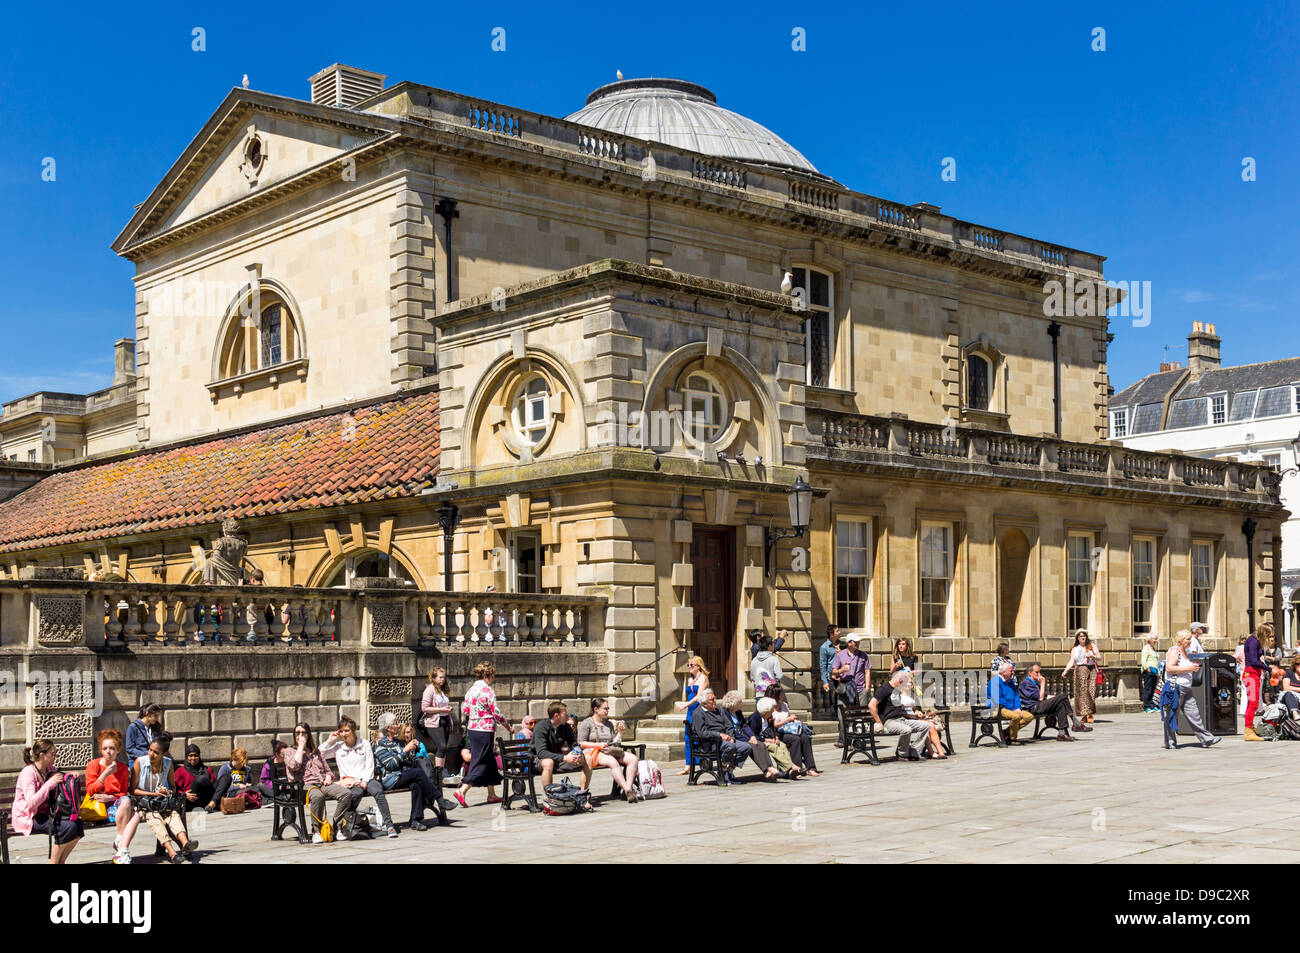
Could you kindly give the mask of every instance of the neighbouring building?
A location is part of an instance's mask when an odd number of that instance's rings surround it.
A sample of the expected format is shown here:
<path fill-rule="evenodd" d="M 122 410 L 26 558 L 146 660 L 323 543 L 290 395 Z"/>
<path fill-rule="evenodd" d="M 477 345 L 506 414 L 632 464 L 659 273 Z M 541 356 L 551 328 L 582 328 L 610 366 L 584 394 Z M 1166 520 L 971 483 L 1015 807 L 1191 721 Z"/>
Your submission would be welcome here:
<path fill-rule="evenodd" d="M 911 637 L 927 669 L 984 670 L 998 640 L 1011 639 L 1016 657 L 1063 664 L 1071 629 L 1090 629 L 1120 674 L 1133 667 L 1143 634 L 1167 636 L 1193 619 L 1193 541 L 1212 542 L 1209 610 L 1220 633 L 1273 613 L 1281 507 L 1265 466 L 1132 450 L 1108 439 L 1107 317 L 1046 315 L 1045 288 L 1053 281 L 1104 282 L 1102 256 L 960 220 L 927 203 L 902 204 L 847 189 L 762 125 L 720 107 L 709 90 L 684 80 L 632 79 L 603 86 L 563 120 L 335 64 L 312 78 L 310 101 L 235 88 L 137 210 L 112 247 L 136 265 L 135 447 L 121 455 L 64 464 L 0 507 L 1 648 L 75 646 L 117 685 L 111 719 L 157 691 L 187 709 L 187 733 L 214 743 L 258 742 L 304 713 L 326 721 L 352 702 L 368 717 L 419 692 L 417 673 L 439 657 L 463 680 L 476 657 L 504 658 L 510 711 L 606 693 L 643 738 L 670 740 L 688 655 L 704 656 L 716 687 L 748 689 L 748 630 L 792 631 L 782 655 L 795 708 L 811 708 L 816 648 L 829 621 L 863 634 L 879 671 L 895 637 Z M 264 572 L 271 594 L 291 604 L 284 634 L 301 653 L 272 643 L 212 651 L 192 644 L 204 631 L 243 634 L 243 592 L 200 584 L 217 548 Z M 809 527 L 791 526 L 791 489 L 812 485 Z M 196 620 L 215 599 L 225 608 L 216 622 Z M 110 574 L 114 582 L 76 583 L 82 572 Z M 341 696 L 336 679 L 357 679 L 359 693 Z M 216 545 L 230 516 L 241 524 Z"/>
<path fill-rule="evenodd" d="M 1296 614 L 1300 609 L 1300 518 L 1295 512 L 1300 462 L 1300 358 L 1287 358 L 1253 364 L 1223 367 L 1221 360 L 1221 340 L 1214 325 L 1196 321 L 1188 338 L 1188 363 L 1162 363 L 1159 373 L 1150 374 L 1114 395 L 1109 402 L 1111 438 L 1129 447 L 1150 451 L 1174 451 L 1202 457 L 1248 461 L 1267 465 L 1279 483 L 1281 503 L 1292 513 L 1281 530 L 1281 546 L 1273 551 L 1280 562 L 1281 607 L 1287 646 L 1296 644 Z M 1207 605 L 1210 555 L 1208 541 L 1192 542 L 1193 615 Z"/>

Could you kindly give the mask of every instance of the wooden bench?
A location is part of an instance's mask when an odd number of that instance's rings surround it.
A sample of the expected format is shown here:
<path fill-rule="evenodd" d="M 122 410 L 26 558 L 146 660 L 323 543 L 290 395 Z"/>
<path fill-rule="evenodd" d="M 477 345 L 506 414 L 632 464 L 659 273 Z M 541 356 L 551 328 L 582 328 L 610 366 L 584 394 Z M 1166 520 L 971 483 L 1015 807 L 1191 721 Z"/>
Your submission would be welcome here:
<path fill-rule="evenodd" d="M 685 723 L 685 728 L 691 751 L 691 760 L 689 766 L 688 785 L 696 785 L 704 775 L 711 775 L 719 786 L 728 786 L 727 774 L 722 762 L 721 748 L 722 742 L 716 739 L 707 741 L 698 737 L 689 717 Z"/>
<path fill-rule="evenodd" d="M 841 756 L 841 764 L 852 763 L 852 757 L 857 754 L 865 755 L 871 765 L 879 765 L 881 761 L 876 744 L 877 735 L 899 737 L 900 741 L 891 760 L 899 760 L 907 735 L 896 735 L 891 732 L 877 731 L 874 718 L 867 706 L 854 707 L 841 707 L 839 714 L 840 732 L 845 741 Z M 947 756 L 955 753 L 951 738 L 950 723 L 951 710 L 945 706 L 935 708 L 935 713 L 941 721 L 939 728 L 941 746 Z"/>

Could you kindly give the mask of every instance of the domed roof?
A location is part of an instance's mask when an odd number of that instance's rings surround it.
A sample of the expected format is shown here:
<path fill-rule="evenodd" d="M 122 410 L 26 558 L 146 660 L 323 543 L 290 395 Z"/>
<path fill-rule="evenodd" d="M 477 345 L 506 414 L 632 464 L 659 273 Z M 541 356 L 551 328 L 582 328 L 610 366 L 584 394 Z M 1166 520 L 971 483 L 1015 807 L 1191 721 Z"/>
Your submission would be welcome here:
<path fill-rule="evenodd" d="M 790 167 L 816 173 L 815 167 L 793 147 L 759 123 L 717 105 L 716 97 L 711 91 L 695 83 L 676 79 L 644 78 L 618 81 L 598 88 L 589 95 L 586 106 L 565 118 L 570 121 L 631 137 L 650 140 L 720 158 Z"/>

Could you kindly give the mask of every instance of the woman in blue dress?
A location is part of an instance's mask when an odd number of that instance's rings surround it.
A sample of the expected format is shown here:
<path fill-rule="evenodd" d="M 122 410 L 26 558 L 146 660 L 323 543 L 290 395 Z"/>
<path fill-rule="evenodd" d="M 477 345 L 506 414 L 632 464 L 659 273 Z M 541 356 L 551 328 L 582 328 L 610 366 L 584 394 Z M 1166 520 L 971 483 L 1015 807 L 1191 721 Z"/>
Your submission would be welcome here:
<path fill-rule="evenodd" d="M 710 686 L 709 673 L 701 657 L 695 655 L 689 659 L 687 664 L 689 675 L 684 687 L 684 700 L 674 703 L 677 711 L 685 710 L 688 723 L 693 713 L 700 703 L 696 699 L 700 692 Z M 677 774 L 686 776 L 693 761 L 689 734 L 684 729 L 686 766 Z"/>

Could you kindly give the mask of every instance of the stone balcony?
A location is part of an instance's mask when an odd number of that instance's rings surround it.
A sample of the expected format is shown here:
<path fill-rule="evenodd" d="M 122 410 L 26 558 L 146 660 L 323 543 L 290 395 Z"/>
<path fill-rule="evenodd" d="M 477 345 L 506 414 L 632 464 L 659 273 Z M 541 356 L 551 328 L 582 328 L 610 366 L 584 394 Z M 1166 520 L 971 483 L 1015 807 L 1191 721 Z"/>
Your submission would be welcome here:
<path fill-rule="evenodd" d="M 93 582 L 58 576 L 81 576 L 82 570 L 34 569 L 22 580 L 0 582 L 0 646 L 39 648 L 87 648 L 103 651 L 130 651 L 180 647 L 202 652 L 225 645 L 260 646 L 291 652 L 295 647 L 400 648 L 432 650 L 450 647 L 539 648 L 603 646 L 605 598 L 593 596 L 434 592 L 401 587 L 396 579 L 355 580 L 351 589 L 183 585 Z"/>
<path fill-rule="evenodd" d="M 747 214 L 754 214 L 761 205 L 795 214 L 801 221 L 814 219 L 823 234 L 851 234 L 908 252 L 935 254 L 943 259 L 1036 281 L 1067 272 L 1101 278 L 1103 256 L 956 219 L 928 203 L 904 204 L 853 191 L 825 175 L 754 163 L 733 162 L 655 142 L 621 136 L 570 121 L 409 82 L 399 82 L 357 105 L 357 109 L 395 117 L 464 139 L 530 153 L 535 161 L 549 153 L 564 159 L 569 174 L 588 161 L 609 181 L 611 172 L 622 172 L 629 186 L 649 178 L 663 186 L 684 186 L 694 193 L 693 200 L 735 204 Z M 652 173 L 647 168 L 647 156 L 653 155 Z"/>
<path fill-rule="evenodd" d="M 1276 514 L 1281 508 L 1280 487 L 1267 465 L 1193 457 L 1181 453 L 1136 451 L 1116 443 L 1076 443 L 1048 435 L 1032 436 L 912 421 L 901 415 L 882 417 L 852 414 L 810 408 L 807 413 L 809 465 L 921 476 L 929 471 L 935 478 L 953 482 L 1007 486 L 1049 483 L 1057 491 L 1115 498 L 1188 503 L 1230 503 L 1248 510 Z"/>

